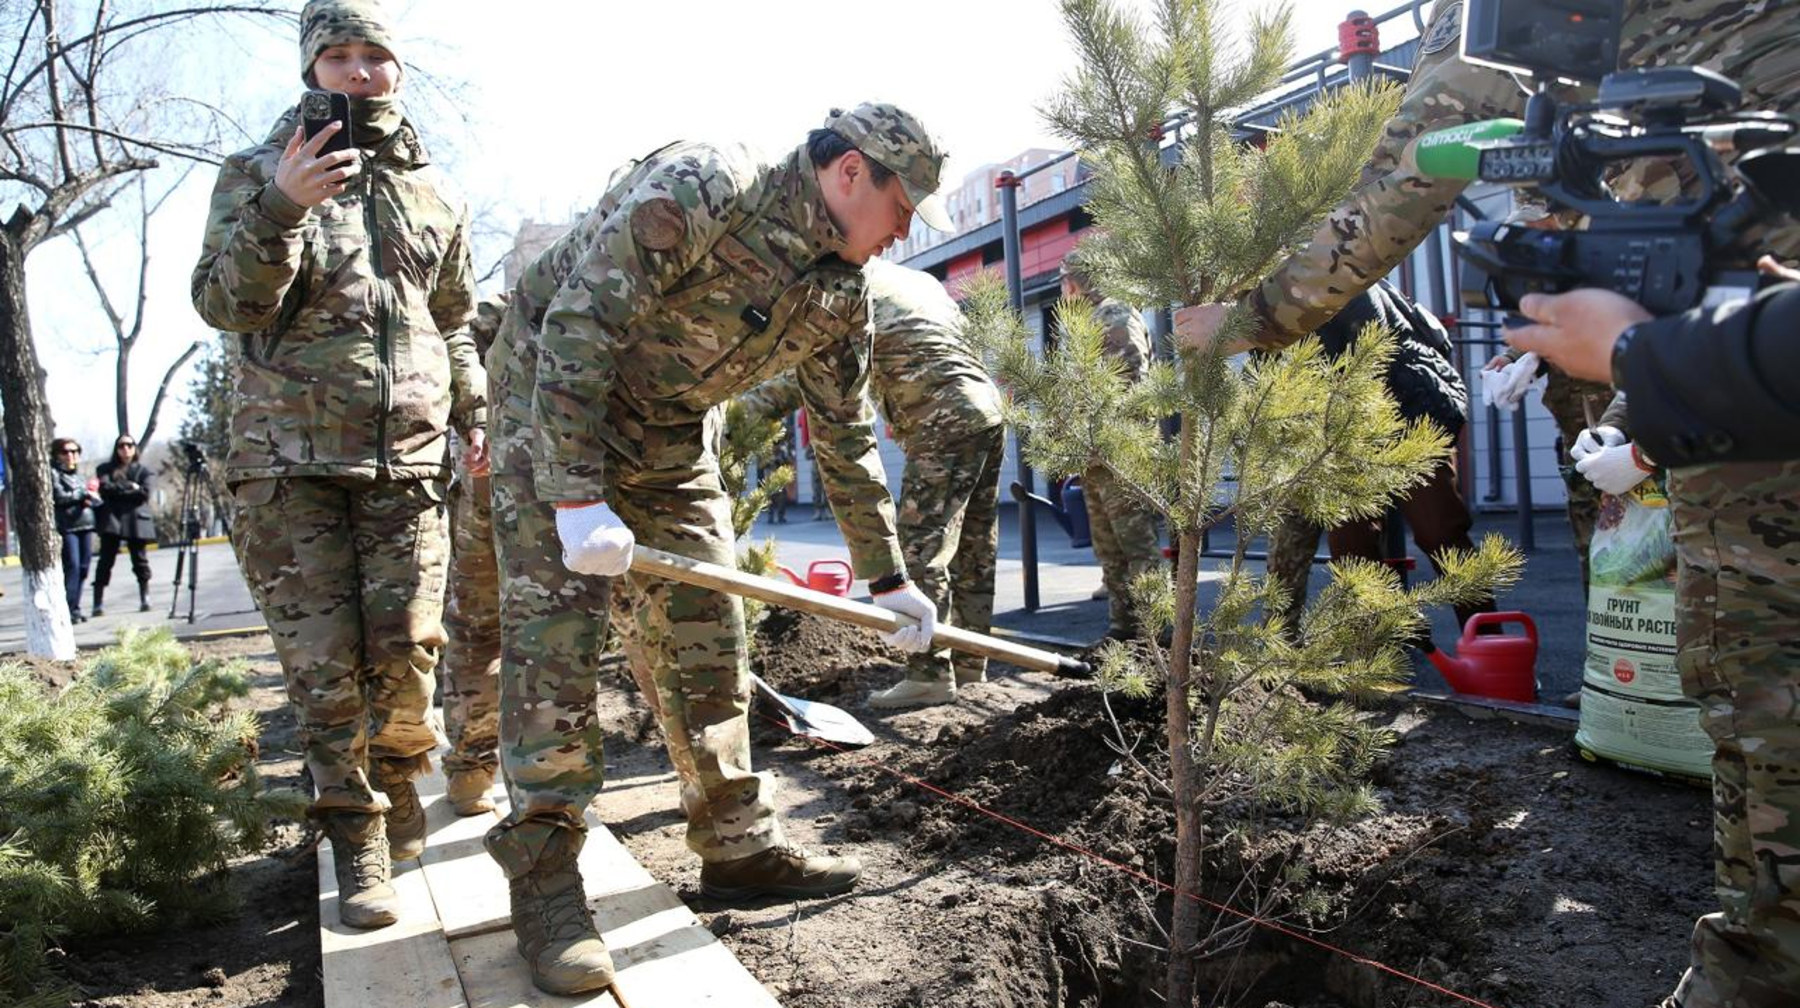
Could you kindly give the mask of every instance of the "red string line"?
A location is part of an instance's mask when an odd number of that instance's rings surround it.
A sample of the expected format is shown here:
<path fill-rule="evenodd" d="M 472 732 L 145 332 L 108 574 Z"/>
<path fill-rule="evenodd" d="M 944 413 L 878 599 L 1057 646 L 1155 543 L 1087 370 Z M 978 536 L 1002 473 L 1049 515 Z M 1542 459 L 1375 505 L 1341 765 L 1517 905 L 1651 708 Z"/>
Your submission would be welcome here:
<path fill-rule="evenodd" d="M 808 742 L 823 746 L 891 776 L 897 778 L 1055 846 L 1084 857 L 1179 897 L 1195 901 L 1213 909 L 1348 959 L 1362 965 L 1479 1008 L 1497 1007 L 1378 961 L 1331 944 L 1279 923 L 1179 889 L 1171 884 L 1082 846 L 1047 833 L 965 797 L 824 739 L 800 733 L 788 722 L 759 712 L 760 716 Z"/>

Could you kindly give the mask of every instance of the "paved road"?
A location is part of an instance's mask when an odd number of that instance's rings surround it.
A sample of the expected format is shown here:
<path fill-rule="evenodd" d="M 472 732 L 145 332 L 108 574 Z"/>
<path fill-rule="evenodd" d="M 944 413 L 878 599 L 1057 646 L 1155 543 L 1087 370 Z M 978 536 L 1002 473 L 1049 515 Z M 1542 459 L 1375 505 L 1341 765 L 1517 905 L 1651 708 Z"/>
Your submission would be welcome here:
<path fill-rule="evenodd" d="M 1040 607 L 1035 613 L 1024 610 L 1023 573 L 1016 516 L 1010 508 L 1004 513 L 996 598 L 996 624 L 1002 628 L 1068 640 L 1092 641 L 1106 630 L 1107 604 L 1089 597 L 1101 582 L 1091 549 L 1072 549 L 1063 531 L 1048 520 L 1039 523 Z M 109 615 L 76 626 L 77 644 L 88 647 L 112 643 L 121 627 L 132 625 L 169 625 L 181 635 L 262 625 L 228 544 L 201 545 L 197 551 L 200 572 L 194 624 L 187 622 L 188 596 L 184 577 L 177 620 L 168 620 L 176 555 L 172 550 L 152 551 L 152 612 L 137 613 L 135 588 L 124 557 L 115 568 Z M 1537 522 L 1537 550 L 1528 559 L 1524 583 L 1501 601 L 1502 608 L 1522 608 L 1536 621 L 1543 646 L 1538 665 L 1543 698 L 1548 703 L 1579 688 L 1583 645 L 1584 611 L 1567 523 L 1558 514 L 1544 513 Z M 793 506 L 786 524 L 773 524 L 766 516 L 751 533 L 754 539 L 776 538 L 778 560 L 801 573 L 812 560 L 848 555 L 833 520 L 811 520 L 811 507 Z M 17 567 L 0 568 L 0 582 L 9 596 L 0 602 L 0 652 L 23 649 L 22 574 Z M 1441 646 L 1449 645 L 1460 635 L 1450 612 L 1433 613 L 1434 634 Z M 1514 534 L 1516 517 L 1499 515 L 1479 518 L 1476 530 Z M 1445 685 L 1434 669 L 1422 664 L 1415 680 L 1422 687 L 1441 690 Z M 1316 567 L 1311 587 L 1316 591 L 1325 581 L 1324 569 Z M 852 594 L 866 595 L 866 585 L 858 582 Z M 1429 571 L 1429 565 L 1419 556 L 1418 571 Z"/>

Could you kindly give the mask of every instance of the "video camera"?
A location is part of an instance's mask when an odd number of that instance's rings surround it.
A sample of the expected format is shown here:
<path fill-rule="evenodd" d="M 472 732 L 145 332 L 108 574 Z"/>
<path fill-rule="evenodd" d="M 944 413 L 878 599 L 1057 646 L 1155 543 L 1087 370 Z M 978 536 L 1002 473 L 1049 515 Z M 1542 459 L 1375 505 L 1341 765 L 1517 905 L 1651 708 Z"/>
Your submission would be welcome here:
<path fill-rule="evenodd" d="M 1722 269 L 1723 253 L 1754 222 L 1782 212 L 1800 214 L 1800 153 L 1776 149 L 1796 136 L 1795 121 L 1768 113 L 1740 112 L 1741 88 L 1720 74 L 1692 67 L 1616 70 L 1622 0 L 1468 0 L 1463 41 L 1463 59 L 1531 76 L 1538 82 L 1522 120 L 1493 120 L 1429 133 L 1415 147 L 1416 162 L 1423 174 L 1535 188 L 1555 206 L 1585 214 L 1588 226 L 1582 231 L 1543 230 L 1497 221 L 1481 221 L 1456 238 L 1463 258 L 1462 299 L 1468 307 L 1515 311 L 1524 293 L 1556 293 L 1580 287 L 1610 288 L 1661 316 L 1705 303 L 1709 289 L 1755 288 L 1755 275 L 1743 261 Z M 1670 202 L 1619 201 L 1607 189 L 1606 178 L 1618 166 L 1645 158 L 1680 160 L 1691 170 L 1697 191 Z M 1595 101 L 1559 105 L 1549 92 L 1553 80 L 1598 86 Z M 1742 152 L 1731 170 L 1720 160 L 1720 152 Z"/>
<path fill-rule="evenodd" d="M 176 445 L 182 453 L 187 470 L 196 473 L 205 473 L 208 469 L 208 460 L 201 446 L 196 442 L 186 439 L 176 440 Z"/>

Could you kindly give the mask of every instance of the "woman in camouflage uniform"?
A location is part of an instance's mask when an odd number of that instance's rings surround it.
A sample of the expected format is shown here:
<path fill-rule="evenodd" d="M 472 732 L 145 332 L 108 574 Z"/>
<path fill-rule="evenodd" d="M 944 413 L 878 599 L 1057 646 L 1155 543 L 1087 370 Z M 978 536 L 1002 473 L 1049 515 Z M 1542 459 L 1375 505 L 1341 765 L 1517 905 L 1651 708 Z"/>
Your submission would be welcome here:
<path fill-rule="evenodd" d="M 424 818 L 412 783 L 439 739 L 429 717 L 434 670 L 444 638 L 441 619 L 448 549 L 443 504 L 451 422 L 463 433 L 472 472 L 485 469 L 484 375 L 467 329 L 475 298 L 464 206 L 447 198 L 396 96 L 403 72 L 387 24 L 371 0 L 312 0 L 301 13 L 301 72 L 308 86 L 349 94 L 352 120 L 304 137 L 297 108 L 283 116 L 265 143 L 227 159 L 215 188 L 203 253 L 193 276 L 194 304 L 208 323 L 243 336 L 226 474 L 239 506 L 233 542 L 282 662 L 317 796 L 311 812 L 334 843 L 342 921 L 355 927 L 380 927 L 396 919 L 389 857 L 416 857 L 424 847 Z M 330 138 L 347 129 L 348 150 L 321 153 Z"/>

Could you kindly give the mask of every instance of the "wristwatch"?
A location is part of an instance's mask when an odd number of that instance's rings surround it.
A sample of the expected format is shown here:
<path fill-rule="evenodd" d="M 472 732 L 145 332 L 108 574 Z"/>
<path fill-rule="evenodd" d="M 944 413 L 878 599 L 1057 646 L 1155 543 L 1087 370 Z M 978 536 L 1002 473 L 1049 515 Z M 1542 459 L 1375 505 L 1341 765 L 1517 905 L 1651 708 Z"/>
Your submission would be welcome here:
<path fill-rule="evenodd" d="M 897 590 L 908 584 L 905 572 L 897 572 L 869 582 L 869 588 L 872 595 L 878 595 Z"/>

